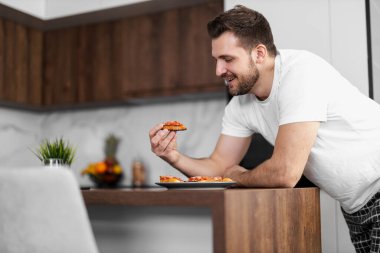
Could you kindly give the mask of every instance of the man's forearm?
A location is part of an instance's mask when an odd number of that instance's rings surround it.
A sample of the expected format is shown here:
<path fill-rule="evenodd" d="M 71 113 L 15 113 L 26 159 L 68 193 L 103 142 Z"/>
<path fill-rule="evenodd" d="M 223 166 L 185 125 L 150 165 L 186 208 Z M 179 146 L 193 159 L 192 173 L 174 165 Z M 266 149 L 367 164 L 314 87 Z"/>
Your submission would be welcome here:
<path fill-rule="evenodd" d="M 272 159 L 269 159 L 259 165 L 255 168 L 251 170 L 247 170 L 237 165 L 230 168 L 226 171 L 226 176 L 230 177 L 238 182 L 242 185 L 248 187 L 294 187 L 298 181 L 300 177 L 299 173 L 293 173 L 291 169 L 282 166 L 274 163 Z"/>
<path fill-rule="evenodd" d="M 179 157 L 175 163 L 170 163 L 171 165 L 180 171 L 184 174 L 189 177 L 194 176 L 223 176 L 225 168 L 222 167 L 215 159 L 209 158 L 192 158 L 185 155 L 179 153 Z"/>
<path fill-rule="evenodd" d="M 234 166 L 230 167 L 226 170 L 226 174 L 231 174 L 231 178 L 244 185 L 250 187 L 294 187 L 301 177 L 305 167 L 312 148 L 315 142 L 320 124 L 320 122 L 312 121 L 308 122 L 302 122 L 285 124 L 280 126 L 277 135 L 272 156 L 267 160 L 252 170 L 250 171 L 246 171 L 239 166 Z"/>

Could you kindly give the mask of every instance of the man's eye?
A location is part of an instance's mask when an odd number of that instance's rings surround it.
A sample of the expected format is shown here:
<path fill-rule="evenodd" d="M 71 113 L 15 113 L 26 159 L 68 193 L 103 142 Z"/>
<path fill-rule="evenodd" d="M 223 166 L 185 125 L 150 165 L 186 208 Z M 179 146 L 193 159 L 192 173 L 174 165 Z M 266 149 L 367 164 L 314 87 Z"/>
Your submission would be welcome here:
<path fill-rule="evenodd" d="M 227 62 L 230 62 L 234 59 L 230 58 L 225 58 L 224 60 Z"/>

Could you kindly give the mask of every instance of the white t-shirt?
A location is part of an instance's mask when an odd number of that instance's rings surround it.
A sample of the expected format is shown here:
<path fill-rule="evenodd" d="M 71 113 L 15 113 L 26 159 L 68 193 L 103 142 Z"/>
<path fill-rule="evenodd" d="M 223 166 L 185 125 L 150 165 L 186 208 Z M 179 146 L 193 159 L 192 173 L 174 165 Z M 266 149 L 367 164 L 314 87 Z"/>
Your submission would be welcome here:
<path fill-rule="evenodd" d="M 271 94 L 265 101 L 261 101 L 251 94 L 234 97 L 226 107 L 223 119 L 222 134 L 240 137 L 247 137 L 257 132 L 262 134 L 267 141 L 274 145 L 279 126 L 288 123 L 311 121 L 317 121 L 321 123 L 314 146 L 313 146 L 304 171 L 305 176 L 339 202 L 346 212 L 352 213 L 360 209 L 380 188 L 380 105 L 364 95 L 343 77 L 328 63 L 321 58 L 307 51 L 289 50 L 279 50 L 275 60 L 275 71 Z"/>

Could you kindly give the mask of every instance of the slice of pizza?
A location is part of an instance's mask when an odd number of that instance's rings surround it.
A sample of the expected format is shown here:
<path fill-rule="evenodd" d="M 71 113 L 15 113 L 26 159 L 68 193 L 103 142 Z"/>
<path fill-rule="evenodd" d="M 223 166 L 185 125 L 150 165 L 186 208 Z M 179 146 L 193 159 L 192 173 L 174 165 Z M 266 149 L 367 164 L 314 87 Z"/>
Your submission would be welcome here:
<path fill-rule="evenodd" d="M 184 182 L 181 178 L 173 176 L 160 176 L 160 183 L 177 183 Z"/>
<path fill-rule="evenodd" d="M 169 122 L 165 122 L 162 128 L 162 129 L 166 129 L 170 131 L 182 131 L 187 130 L 186 126 L 185 126 L 181 123 L 177 121 L 167 121 Z"/>
<path fill-rule="evenodd" d="M 193 176 L 195 177 L 190 177 L 188 180 L 188 182 L 222 182 L 223 178 L 219 176 L 214 177 L 208 176 Z"/>

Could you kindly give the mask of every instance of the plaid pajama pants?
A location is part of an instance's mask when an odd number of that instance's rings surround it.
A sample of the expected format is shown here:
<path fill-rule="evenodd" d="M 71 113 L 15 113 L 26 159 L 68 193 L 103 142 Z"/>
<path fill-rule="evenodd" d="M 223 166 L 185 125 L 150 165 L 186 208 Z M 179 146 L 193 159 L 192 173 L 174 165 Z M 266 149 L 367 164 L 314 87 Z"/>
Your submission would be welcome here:
<path fill-rule="evenodd" d="M 378 192 L 368 201 L 366 205 L 356 212 L 351 214 L 346 213 L 342 208 L 342 212 L 347 223 L 350 233 L 351 240 L 355 248 L 358 253 L 380 253 L 380 192 Z"/>

